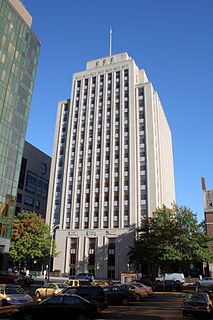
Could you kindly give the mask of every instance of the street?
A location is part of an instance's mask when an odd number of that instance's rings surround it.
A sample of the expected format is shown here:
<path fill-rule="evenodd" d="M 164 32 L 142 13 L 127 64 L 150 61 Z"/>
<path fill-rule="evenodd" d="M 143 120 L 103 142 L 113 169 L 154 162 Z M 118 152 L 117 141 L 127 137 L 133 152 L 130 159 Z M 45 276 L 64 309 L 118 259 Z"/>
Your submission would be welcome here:
<path fill-rule="evenodd" d="M 162 320 L 166 319 L 173 320 L 178 320 L 183 319 L 180 307 L 183 299 L 184 294 L 178 293 L 168 293 L 164 294 L 159 293 L 155 293 L 152 297 L 147 298 L 143 301 L 139 303 L 133 303 L 130 305 L 125 307 L 123 306 L 112 306 L 102 312 L 102 319 L 108 319 L 115 320 L 113 319 L 134 320 Z"/>

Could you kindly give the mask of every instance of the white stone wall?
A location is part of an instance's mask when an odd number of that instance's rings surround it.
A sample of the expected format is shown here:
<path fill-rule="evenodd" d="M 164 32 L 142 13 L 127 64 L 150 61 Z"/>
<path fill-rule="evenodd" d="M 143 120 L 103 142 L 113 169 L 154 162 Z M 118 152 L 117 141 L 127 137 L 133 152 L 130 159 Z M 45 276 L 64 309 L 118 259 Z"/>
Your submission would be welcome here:
<path fill-rule="evenodd" d="M 128 271 L 128 256 L 129 248 L 134 245 L 134 229 L 140 225 L 142 213 L 140 194 L 140 167 L 139 124 L 138 117 L 139 113 L 138 88 L 143 88 L 144 92 L 145 132 L 146 160 L 146 169 L 147 185 L 143 187 L 147 190 L 147 198 L 148 210 L 144 213 L 151 217 L 153 211 L 164 204 L 170 206 L 175 199 L 172 147 L 171 133 L 158 96 L 148 80 L 144 70 L 139 70 L 134 61 L 125 52 L 114 56 L 88 61 L 86 70 L 74 74 L 72 85 L 71 100 L 69 108 L 67 125 L 66 142 L 64 146 L 64 153 L 63 178 L 61 182 L 61 189 L 59 211 L 59 221 L 54 218 L 55 200 L 59 197 L 56 192 L 58 165 L 60 155 L 64 110 L 64 105 L 67 101 L 60 102 L 57 117 L 55 138 L 49 190 L 47 221 L 50 225 L 60 224 L 60 228 L 56 233 L 56 241 L 58 254 L 54 260 L 53 268 L 69 274 L 70 262 L 70 238 L 78 238 L 78 252 L 76 272 L 87 272 L 88 247 L 89 238 L 96 238 L 96 278 L 107 279 L 108 247 L 109 238 L 116 238 L 116 278 L 119 278 L 119 273 Z M 106 143 L 107 99 L 108 90 L 107 77 L 108 73 L 112 73 L 112 88 L 111 92 L 112 98 L 110 120 L 110 142 L 109 203 L 108 228 L 104 227 L 105 170 L 106 164 L 104 155 L 107 151 Z M 89 138 L 90 123 L 91 117 L 89 113 L 84 119 L 83 110 L 84 90 L 87 90 L 87 108 L 91 108 L 90 103 L 92 96 L 92 78 L 96 77 L 96 85 L 93 123 L 92 127 L 95 133 L 99 129 L 98 120 L 99 105 L 97 100 L 100 92 L 100 75 L 104 76 L 102 123 L 100 127 L 102 131 L 100 154 L 97 150 L 98 139 L 96 134 Z M 116 134 L 114 129 L 116 124 L 116 71 L 120 72 L 119 151 L 119 216 L 118 227 L 114 227 L 114 191 L 118 189 L 114 188 L 115 170 Z M 91 183 L 89 193 L 89 228 L 84 228 L 85 214 L 85 205 L 88 164 L 88 144 L 93 141 L 91 168 Z M 99 223 L 98 228 L 94 228 L 95 196 L 96 188 L 95 184 L 98 153 L 100 157 Z M 125 72 L 128 68 L 129 73 L 128 88 L 128 121 L 125 117 L 125 90 Z M 125 190 L 128 190 L 129 222 L 128 228 L 125 224 L 124 199 Z M 77 190 L 79 181 L 81 184 L 79 225 L 76 229 L 76 211 L 78 194 Z M 125 189 L 124 182 L 126 171 L 124 171 L 125 162 L 124 155 L 128 151 L 128 172 L 129 182 L 128 189 Z M 85 133 L 83 142 L 84 146 L 82 155 L 80 151 L 81 143 L 81 126 L 83 120 Z M 124 143 L 126 136 L 124 128 L 128 123 L 128 149 Z M 71 163 L 73 158 L 75 162 L 73 176 L 70 178 Z M 69 185 L 72 181 L 72 200 L 69 205 L 70 192 Z M 75 152 L 73 152 L 73 136 L 76 136 Z M 79 168 L 82 168 L 81 182 L 78 178 Z M 78 81 L 81 81 L 81 91 L 77 87 Z M 77 127 L 74 132 L 75 119 L 77 119 Z M 80 163 L 81 154 L 84 162 Z M 80 106 L 75 108 L 78 100 Z M 88 79 L 88 85 L 85 84 L 85 79 Z M 81 92 L 78 98 L 78 91 Z"/>

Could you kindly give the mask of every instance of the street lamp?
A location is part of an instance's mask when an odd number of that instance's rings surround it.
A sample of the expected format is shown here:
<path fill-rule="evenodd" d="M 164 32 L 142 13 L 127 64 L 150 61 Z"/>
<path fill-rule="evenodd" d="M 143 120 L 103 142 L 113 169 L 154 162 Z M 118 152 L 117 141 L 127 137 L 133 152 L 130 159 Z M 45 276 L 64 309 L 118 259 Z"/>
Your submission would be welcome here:
<path fill-rule="evenodd" d="M 60 225 L 58 224 L 54 226 L 51 230 L 51 236 L 50 249 L 49 260 L 48 269 L 47 280 L 49 283 L 50 273 L 51 262 L 52 256 L 52 252 L 53 242 L 54 230 L 58 227 L 60 227 Z"/>

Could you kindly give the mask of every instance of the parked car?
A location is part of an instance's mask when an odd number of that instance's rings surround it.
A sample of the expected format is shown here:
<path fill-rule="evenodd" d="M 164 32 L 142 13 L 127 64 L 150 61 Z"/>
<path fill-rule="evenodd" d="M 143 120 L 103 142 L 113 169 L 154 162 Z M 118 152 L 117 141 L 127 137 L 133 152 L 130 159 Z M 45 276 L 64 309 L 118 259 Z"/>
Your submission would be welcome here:
<path fill-rule="evenodd" d="M 20 285 L 8 284 L 0 284 L 0 305 L 3 306 L 7 306 L 15 304 L 20 304 L 24 303 L 24 304 L 28 303 L 33 302 L 33 300 L 31 296 L 27 294 L 24 290 Z"/>
<path fill-rule="evenodd" d="M 63 290 L 61 293 L 66 294 L 76 294 L 84 298 L 92 303 L 96 304 L 100 309 L 104 309 L 107 308 L 108 304 L 102 287 L 98 286 L 79 286 L 77 287 L 69 287 Z"/>
<path fill-rule="evenodd" d="M 135 293 L 127 289 L 122 287 L 122 285 L 117 285 L 119 286 L 107 286 L 103 287 L 103 290 L 107 299 L 108 304 L 111 305 L 128 305 L 129 303 L 130 302 L 135 301 Z"/>
<path fill-rule="evenodd" d="M 64 289 L 68 287 L 68 285 L 64 283 L 48 283 L 41 287 L 36 289 L 35 294 L 36 298 L 39 299 L 40 297 L 49 296 L 53 294 L 55 294 L 59 293 Z"/>
<path fill-rule="evenodd" d="M 138 286 L 131 284 L 123 284 L 125 285 L 121 285 L 121 287 L 133 292 L 135 296 L 135 300 L 138 302 L 142 300 L 144 298 L 148 296 L 148 294 L 146 290 L 142 285 Z"/>
<path fill-rule="evenodd" d="M 161 275 L 156 278 L 155 279 L 156 283 L 158 281 L 171 280 L 176 281 L 182 283 L 186 282 L 185 281 L 185 278 L 183 273 L 165 273 Z"/>
<path fill-rule="evenodd" d="M 182 285 L 181 283 L 174 281 L 166 280 L 164 281 L 157 281 L 155 287 L 155 291 L 163 291 L 170 292 L 170 291 L 174 292 L 174 291 L 178 292 L 182 291 L 183 286 Z"/>
<path fill-rule="evenodd" d="M 105 280 L 94 280 L 91 284 L 94 286 L 101 286 L 102 287 L 110 285 L 109 284 L 109 282 Z"/>
<path fill-rule="evenodd" d="M 78 274 L 73 278 L 78 279 L 80 280 L 81 279 L 84 280 L 82 279 L 93 281 L 94 279 L 94 277 L 92 273 L 80 273 Z"/>
<path fill-rule="evenodd" d="M 153 291 L 154 289 L 154 283 L 152 281 L 145 279 L 141 279 L 139 280 L 135 280 L 131 283 L 133 284 L 138 283 L 140 283 L 152 288 Z"/>
<path fill-rule="evenodd" d="M 212 305 L 212 301 L 207 293 L 203 292 L 197 292 L 191 293 L 193 292 L 189 293 L 188 293 L 186 297 L 184 299 L 182 305 L 182 312 L 183 316 L 193 315 L 194 316 L 199 318 L 200 320 L 200 316 L 211 314 L 213 306 Z"/>
<path fill-rule="evenodd" d="M 193 292 L 197 292 L 197 285 L 193 284 L 187 284 L 189 285 L 184 285 L 182 288 L 182 292 L 185 293 Z"/>
<path fill-rule="evenodd" d="M 211 277 L 205 277 L 201 280 L 196 281 L 196 284 L 201 285 L 211 285 L 209 284 L 213 285 L 213 278 Z"/>
<path fill-rule="evenodd" d="M 119 285 L 121 283 L 120 280 L 110 280 L 109 283 L 109 285 Z"/>
<path fill-rule="evenodd" d="M 153 295 L 153 291 L 152 287 L 145 285 L 142 283 L 137 283 L 137 282 L 132 285 L 134 285 L 139 289 L 143 290 L 142 289 L 146 291 L 147 295 L 149 296 Z"/>
<path fill-rule="evenodd" d="M 211 297 L 209 298 L 213 300 L 213 285 L 209 284 L 211 285 L 202 285 L 196 286 L 196 291 L 199 292 L 205 292 L 210 296 Z"/>
<path fill-rule="evenodd" d="M 9 283 L 13 284 L 11 283 L 16 283 L 20 281 L 20 276 L 12 272 L 2 271 L 0 271 L 0 283 L 2 284 Z"/>
<path fill-rule="evenodd" d="M 97 306 L 91 303 L 85 299 L 77 295 L 64 295 L 60 294 L 54 295 L 46 298 L 38 303 L 33 303 L 28 305 L 15 307 L 12 312 L 12 319 L 20 320 L 21 319 L 33 320 L 42 319 L 47 319 L 56 320 L 64 318 L 75 320 L 84 320 L 93 319 L 98 316 L 98 311 Z"/>

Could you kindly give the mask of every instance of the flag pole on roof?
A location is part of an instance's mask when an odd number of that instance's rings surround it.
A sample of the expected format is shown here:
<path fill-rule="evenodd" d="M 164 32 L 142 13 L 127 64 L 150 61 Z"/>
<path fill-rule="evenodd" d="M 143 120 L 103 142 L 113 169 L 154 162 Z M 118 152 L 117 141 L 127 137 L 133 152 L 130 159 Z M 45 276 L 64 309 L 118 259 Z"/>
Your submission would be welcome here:
<path fill-rule="evenodd" d="M 110 57 L 112 54 L 112 28 L 110 25 Z"/>

